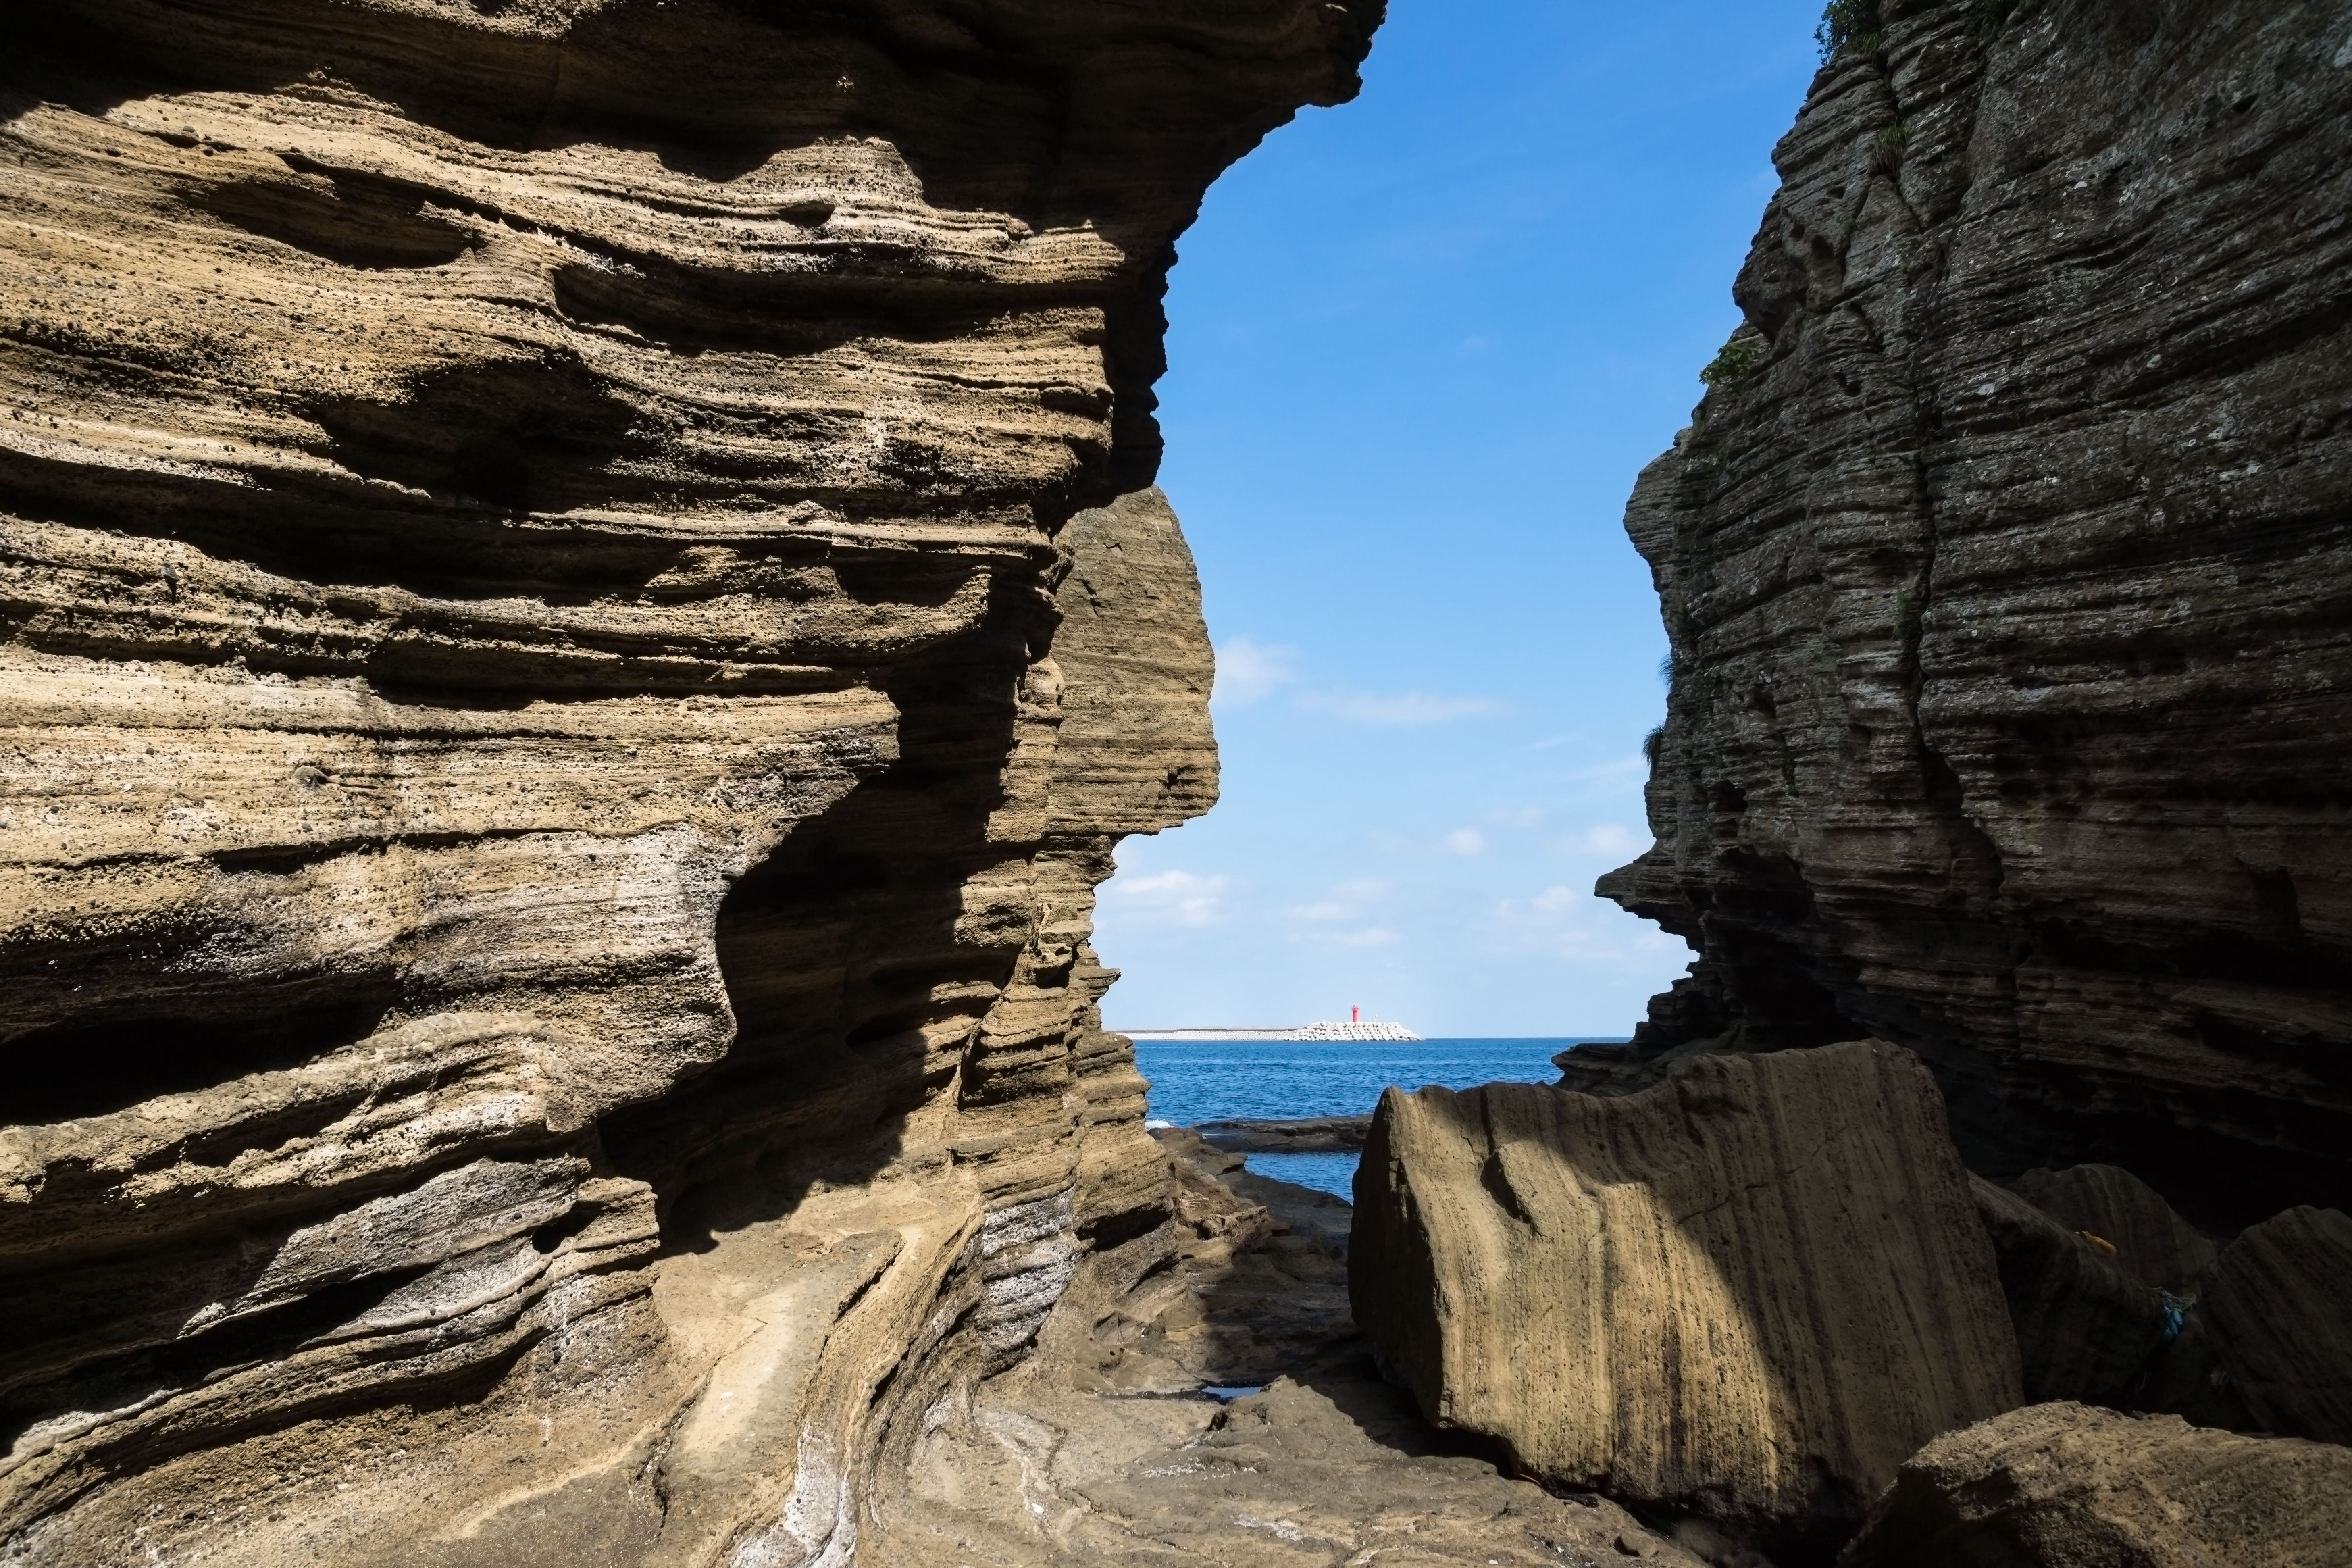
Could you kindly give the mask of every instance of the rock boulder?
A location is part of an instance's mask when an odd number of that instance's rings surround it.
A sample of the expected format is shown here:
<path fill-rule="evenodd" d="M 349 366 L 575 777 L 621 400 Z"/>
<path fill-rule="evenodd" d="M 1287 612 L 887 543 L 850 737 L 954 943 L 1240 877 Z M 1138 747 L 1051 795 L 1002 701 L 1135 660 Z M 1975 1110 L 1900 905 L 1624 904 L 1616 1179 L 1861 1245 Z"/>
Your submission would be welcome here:
<path fill-rule="evenodd" d="M 2352 1449 L 2294 1439 L 2252 1437 L 2192 1426 L 2175 1415 L 2133 1417 L 2068 1402 L 2026 1407 L 1936 1439 L 1910 1459 L 1838 1562 L 1838 1568 L 2211 1568 L 2220 1564 L 2260 1564 L 2262 1568 L 2343 1568 L 2352 1562 Z"/>
<path fill-rule="evenodd" d="M 1921 1442 L 2021 1403 L 2018 1358 L 1995 1265 L 1931 1077 L 1911 1054 L 1880 1042 L 1773 1054 L 1701 1058 L 1650 1090 L 1609 1100 L 1519 1083 L 1384 1094 L 1357 1181 L 1350 1288 L 1357 1318 L 1433 1420 L 1500 1441 L 1517 1465 L 1551 1481 L 1713 1517 L 1763 1539 L 1852 1523 Z"/>
<path fill-rule="evenodd" d="M 2243 1403 L 2252 1422 L 2263 1429 L 2341 1444 L 2352 1443 L 2352 1218 L 2339 1211 L 2301 1206 L 2251 1228 L 2229 1245 L 2206 1278 L 2203 1305 L 2218 1356 L 2221 1377 Z"/>
<path fill-rule="evenodd" d="M 2115 1264 L 2144 1283 L 2179 1294 L 2192 1290 L 2197 1278 L 2218 1256 L 2214 1243 L 2185 1222 L 2158 1192 L 2129 1172 L 2114 1165 L 2085 1163 L 2056 1171 L 2036 1167 L 2009 1184 L 2011 1190 L 2070 1230 L 2099 1238 L 2113 1248 Z"/>

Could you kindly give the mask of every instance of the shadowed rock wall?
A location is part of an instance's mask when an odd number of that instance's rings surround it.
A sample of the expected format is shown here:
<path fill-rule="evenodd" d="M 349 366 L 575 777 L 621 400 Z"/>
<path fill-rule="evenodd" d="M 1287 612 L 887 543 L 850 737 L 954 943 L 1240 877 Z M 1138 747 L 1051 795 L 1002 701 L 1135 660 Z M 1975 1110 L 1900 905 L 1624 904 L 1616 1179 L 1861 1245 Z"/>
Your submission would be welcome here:
<path fill-rule="evenodd" d="M 2291 1203 L 2352 1204 L 2352 21 L 2340 5 L 2221 0 L 1885 0 L 1875 47 L 1848 47 L 1825 67 L 1775 160 L 1783 177 L 1735 291 L 1746 317 L 1687 432 L 1642 476 L 1626 524 L 1654 571 L 1672 645 L 1673 685 L 1647 796 L 1657 846 L 1600 890 L 1693 942 L 1701 957 L 1623 1053 L 1579 1053 L 1571 1087 L 1648 1082 L 1661 1056 L 1684 1046 L 1764 1049 L 1871 1035 L 1914 1047 L 1938 1072 L 1969 1163 L 1995 1176 L 2097 1159 L 2129 1168 L 2207 1228 L 2236 1228 Z"/>
<path fill-rule="evenodd" d="M 12 22 L 0 139 L 0 1535 L 13 1562 L 101 1563 L 130 1550 L 266 1563 L 844 1562 L 855 1548 L 873 1453 L 946 1388 L 1018 1355 L 1090 1250 L 1115 1281 L 1167 1257 L 1168 1183 L 1125 1041 L 1100 1031 L 1090 903 L 1118 836 L 1181 822 L 1214 798 L 1208 653 L 1189 556 L 1152 475 L 1163 276 L 1208 180 L 1301 104 L 1346 99 L 1379 6 L 1285 0 L 833 5 L 68 0 Z"/>

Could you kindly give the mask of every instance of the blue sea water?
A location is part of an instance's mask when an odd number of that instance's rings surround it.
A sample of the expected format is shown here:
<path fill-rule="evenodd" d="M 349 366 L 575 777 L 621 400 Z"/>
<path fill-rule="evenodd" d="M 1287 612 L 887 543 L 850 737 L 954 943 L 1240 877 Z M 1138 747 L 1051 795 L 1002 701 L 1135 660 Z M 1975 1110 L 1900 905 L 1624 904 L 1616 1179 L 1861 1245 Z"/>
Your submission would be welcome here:
<path fill-rule="evenodd" d="M 1563 1049 L 1601 1040 L 1521 1037 L 1433 1039 L 1416 1042 L 1136 1041 L 1138 1064 L 1150 1083 L 1149 1117 L 1181 1126 L 1229 1118 L 1292 1118 L 1369 1113 L 1389 1084 L 1412 1089 L 1434 1083 L 1458 1089 L 1492 1081 L 1553 1082 L 1559 1074 L 1550 1058 Z M 1358 1155 L 1350 1153 L 1248 1155 L 1252 1171 L 1349 1197 Z"/>

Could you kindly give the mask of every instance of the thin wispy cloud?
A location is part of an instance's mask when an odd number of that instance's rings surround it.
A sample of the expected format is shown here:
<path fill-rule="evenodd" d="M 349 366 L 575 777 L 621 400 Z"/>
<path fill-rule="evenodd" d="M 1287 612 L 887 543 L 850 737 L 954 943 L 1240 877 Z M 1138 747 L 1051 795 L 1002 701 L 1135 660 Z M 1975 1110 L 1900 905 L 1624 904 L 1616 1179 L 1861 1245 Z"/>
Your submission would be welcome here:
<path fill-rule="evenodd" d="M 1534 826 L 1544 818 L 1543 808 L 1533 805 L 1492 808 L 1484 815 L 1482 820 L 1496 826 L 1512 828 L 1525 828 Z"/>
<path fill-rule="evenodd" d="M 1563 961 L 1654 969 L 1660 959 L 1686 952 L 1685 942 L 1652 926 L 1627 923 L 1614 906 L 1597 898 L 1588 888 L 1553 885 L 1526 899 L 1505 899 L 1495 904 L 1484 924 L 1490 943 L 1498 952 L 1535 953 Z"/>
<path fill-rule="evenodd" d="M 1649 764 L 1648 760 L 1638 752 L 1577 770 L 1569 776 L 1579 783 L 1620 779 L 1635 773 L 1646 773 Z"/>
<path fill-rule="evenodd" d="M 1640 853 L 1646 846 L 1632 830 L 1619 823 L 1603 823 L 1560 841 L 1559 848 L 1566 853 L 1581 857 L 1594 857 L 1622 861 Z"/>
<path fill-rule="evenodd" d="M 1307 923 L 1344 922 L 1361 919 L 1384 900 L 1394 885 L 1382 879 L 1360 879 L 1339 883 L 1320 900 L 1293 907 L 1285 912 L 1294 921 Z"/>
<path fill-rule="evenodd" d="M 1167 924 L 1203 926 L 1218 924 L 1226 917 L 1222 901 L 1234 881 L 1225 876 L 1200 876 L 1178 868 L 1139 876 L 1114 878 L 1104 889 L 1103 898 L 1122 906 L 1133 918 Z"/>
<path fill-rule="evenodd" d="M 1363 879 L 1339 883 L 1323 899 L 1294 907 L 1286 911 L 1293 926 L 1289 940 L 1320 948 L 1344 951 L 1384 947 L 1402 941 L 1399 931 L 1376 920 L 1377 913 L 1394 890 L 1393 884 L 1383 879 Z"/>
<path fill-rule="evenodd" d="M 1447 852 L 1463 857 L 1475 856 L 1483 852 L 1486 847 L 1485 836 L 1474 828 L 1464 827 L 1454 830 L 1446 835 L 1443 842 Z"/>
<path fill-rule="evenodd" d="M 1378 694 L 1339 689 L 1301 691 L 1296 700 L 1301 708 L 1326 712 L 1351 722 L 1380 726 L 1416 726 L 1505 716 L 1510 711 L 1509 705 L 1493 698 L 1452 696 L 1413 691 L 1391 694 Z"/>
<path fill-rule="evenodd" d="M 1212 702 L 1227 707 L 1244 706 L 1259 701 L 1297 679 L 1297 648 L 1284 645 L 1265 643 L 1244 633 L 1218 645 L 1215 650 L 1216 668 Z"/>

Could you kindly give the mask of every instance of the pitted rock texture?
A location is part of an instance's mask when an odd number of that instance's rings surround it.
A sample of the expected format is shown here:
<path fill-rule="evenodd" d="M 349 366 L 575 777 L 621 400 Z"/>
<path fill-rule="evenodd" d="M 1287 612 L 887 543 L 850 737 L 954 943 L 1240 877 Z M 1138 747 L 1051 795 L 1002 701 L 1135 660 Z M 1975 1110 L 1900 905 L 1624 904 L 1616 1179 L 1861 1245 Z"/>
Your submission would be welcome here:
<path fill-rule="evenodd" d="M 1125 1041 L 1100 1030 L 1090 904 L 1117 837 L 1184 821 L 1215 796 L 1207 649 L 1189 556 L 1152 475 L 1164 272 L 1208 180 L 1301 104 L 1349 97 L 1378 5 L 1261 0 L 770 5 L 709 0 L 65 1 L 12 19 L 0 81 L 0 1540 L 10 1561 L 472 1563 L 846 1561 L 892 1426 L 1022 1353 L 1087 1258 L 1132 1276 L 1173 1255 L 1171 1188 Z"/>
<path fill-rule="evenodd" d="M 1832 1547 L 1922 1442 L 2021 1404 L 2018 1352 L 1995 1266 L 1932 1079 L 1914 1056 L 1880 1042 L 1766 1055 L 1703 1057 L 1647 1091 L 1608 1099 L 1516 1083 L 1384 1093 L 1358 1177 L 1349 1279 L 1356 1318 L 1433 1421 L 1500 1441 L 1515 1464 L 1554 1484 L 1600 1490 L 1628 1504 L 1707 1515 L 1772 1551 Z"/>
<path fill-rule="evenodd" d="M 1640 1083 L 1678 1046 L 1764 1049 L 1872 1035 L 1912 1047 L 1937 1071 L 1970 1165 L 1995 1178 L 2097 1159 L 2134 1171 L 2201 1228 L 2227 1234 L 2295 1203 L 2352 1203 L 2352 38 L 2341 6 L 2256 0 L 1882 0 L 1873 51 L 1848 47 L 1827 64 L 1775 159 L 1782 178 L 1735 290 L 1748 323 L 1676 447 L 1643 472 L 1626 524 L 1653 569 L 1672 647 L 1672 689 L 1648 791 L 1654 848 L 1601 881 L 1602 893 L 1692 941 L 1700 959 L 1613 1066 L 1579 1051 L 1570 1086 Z"/>
<path fill-rule="evenodd" d="M 2033 1405 L 1937 1438 L 1905 1465 L 1862 1532 L 1838 1559 L 1839 1568 L 2198 1568 L 2221 1563 L 2262 1563 L 2267 1568 L 2343 1568 L 2352 1562 L 2352 1449 L 2294 1439 L 2249 1437 L 2188 1426 L 2177 1416 L 2132 1417 L 2069 1402 Z"/>

